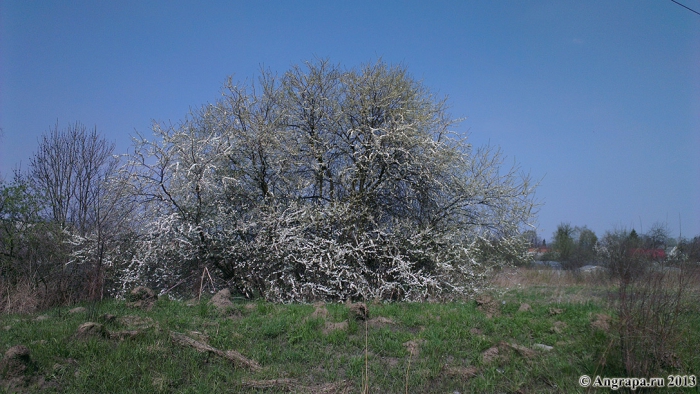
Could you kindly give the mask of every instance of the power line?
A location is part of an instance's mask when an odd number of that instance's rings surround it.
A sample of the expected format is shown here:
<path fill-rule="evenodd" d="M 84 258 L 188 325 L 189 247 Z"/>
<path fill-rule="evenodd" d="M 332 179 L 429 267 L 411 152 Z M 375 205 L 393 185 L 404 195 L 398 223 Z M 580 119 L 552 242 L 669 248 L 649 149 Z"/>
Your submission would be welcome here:
<path fill-rule="evenodd" d="M 670 0 L 673 2 L 693 12 L 699 15 L 700 15 L 700 12 L 694 10 L 680 3 L 675 0 Z"/>

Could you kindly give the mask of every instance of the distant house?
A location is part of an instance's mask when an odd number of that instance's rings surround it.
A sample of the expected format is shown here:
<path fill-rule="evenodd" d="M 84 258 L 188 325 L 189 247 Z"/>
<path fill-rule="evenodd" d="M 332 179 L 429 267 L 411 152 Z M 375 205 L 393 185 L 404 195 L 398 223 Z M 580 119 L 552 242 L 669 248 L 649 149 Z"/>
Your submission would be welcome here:
<path fill-rule="evenodd" d="M 541 246 L 539 247 L 532 247 L 528 249 L 528 253 L 536 258 L 541 256 L 551 250 L 547 247 L 545 246 Z"/>

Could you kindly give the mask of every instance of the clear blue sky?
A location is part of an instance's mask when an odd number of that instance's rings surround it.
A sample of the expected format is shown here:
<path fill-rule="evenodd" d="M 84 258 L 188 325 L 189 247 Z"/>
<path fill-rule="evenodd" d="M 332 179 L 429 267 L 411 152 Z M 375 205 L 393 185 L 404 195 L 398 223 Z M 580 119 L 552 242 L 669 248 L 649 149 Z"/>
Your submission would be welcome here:
<path fill-rule="evenodd" d="M 190 109 L 217 100 L 225 78 L 254 79 L 261 65 L 280 73 L 306 60 L 323 57 L 349 68 L 379 59 L 401 64 L 439 95 L 448 97 L 453 117 L 466 117 L 456 130 L 469 133 L 473 145 L 498 144 L 510 162 L 515 161 L 541 183 L 536 196 L 543 204 L 538 215 L 539 233 L 549 239 L 560 222 L 589 227 L 599 235 L 616 227 L 646 231 L 655 221 L 667 222 L 673 236 L 678 236 L 680 215 L 684 236 L 700 235 L 700 16 L 668 0 L 573 1 L 227 1 L 47 1 L 3 0 L 0 4 L 0 126 L 5 133 L 0 143 L 0 173 L 7 179 L 19 162 L 25 170 L 41 135 L 58 122 L 60 128 L 76 121 L 95 127 L 125 153 L 135 132 L 150 133 L 151 122 L 180 122 Z M 700 0 L 678 0 L 699 12 Z"/>

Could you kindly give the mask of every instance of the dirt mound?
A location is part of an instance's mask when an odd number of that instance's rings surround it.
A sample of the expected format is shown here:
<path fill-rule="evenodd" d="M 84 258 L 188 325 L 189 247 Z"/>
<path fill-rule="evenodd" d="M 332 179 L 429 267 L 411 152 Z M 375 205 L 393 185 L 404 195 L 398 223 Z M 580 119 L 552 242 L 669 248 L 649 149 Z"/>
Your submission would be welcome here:
<path fill-rule="evenodd" d="M 556 315 L 558 315 L 564 313 L 564 309 L 559 308 L 555 308 L 551 307 L 553 308 L 549 308 L 549 314 L 553 316 Z"/>
<path fill-rule="evenodd" d="M 451 376 L 459 377 L 466 380 L 475 376 L 479 373 L 479 369 L 471 365 L 466 367 L 458 366 L 449 366 L 445 365 L 443 370 L 446 375 Z"/>
<path fill-rule="evenodd" d="M 595 329 L 600 330 L 607 332 L 610 330 L 610 326 L 612 318 L 608 315 L 604 314 L 596 314 L 595 317 L 591 323 L 591 327 Z"/>
<path fill-rule="evenodd" d="M 499 357 L 499 348 L 495 346 L 483 351 L 482 354 L 483 363 L 488 364 L 498 359 Z"/>
<path fill-rule="evenodd" d="M 500 316 L 500 307 L 498 302 L 488 295 L 481 295 L 476 298 L 477 309 L 485 313 L 486 317 L 490 319 L 495 316 Z"/>
<path fill-rule="evenodd" d="M 36 368 L 30 356 L 29 348 L 23 345 L 17 345 L 8 350 L 0 362 L 0 388 L 12 392 L 26 386 L 30 383 L 32 374 Z"/>
<path fill-rule="evenodd" d="M 208 304 L 213 306 L 220 312 L 224 312 L 228 309 L 233 306 L 233 302 L 231 300 L 231 293 L 229 289 L 223 289 L 218 292 L 209 300 Z"/>
<path fill-rule="evenodd" d="M 118 322 L 123 325 L 127 326 L 131 329 L 118 331 L 110 331 L 106 329 L 104 325 L 93 322 L 87 322 L 80 325 L 77 330 L 74 336 L 77 339 L 99 338 L 117 340 L 133 339 L 141 335 L 145 329 L 147 329 L 156 325 L 149 317 L 143 318 L 136 316 L 123 316 L 118 319 Z"/>
<path fill-rule="evenodd" d="M 81 339 L 85 339 L 93 337 L 104 338 L 109 338 L 109 333 L 103 325 L 98 323 L 92 322 L 87 322 L 80 325 L 75 335 L 76 338 Z"/>
<path fill-rule="evenodd" d="M 127 297 L 127 306 L 149 310 L 152 308 L 157 299 L 157 296 L 155 292 L 149 288 L 144 286 L 138 286 L 131 291 Z"/>
<path fill-rule="evenodd" d="M 32 363 L 30 356 L 30 352 L 29 348 L 23 345 L 16 345 L 18 346 L 11 347 L 5 354 L 0 363 L 0 376 L 4 379 L 10 380 L 10 379 L 23 377 L 27 373 L 31 371 Z"/>
<path fill-rule="evenodd" d="M 412 357 L 415 357 L 419 355 L 420 351 L 420 346 L 426 341 L 423 339 L 417 339 L 415 340 L 411 340 L 404 343 L 403 344 L 403 345 L 407 350 Z"/>
<path fill-rule="evenodd" d="M 567 325 L 565 322 L 559 321 L 555 321 L 550 329 L 550 331 L 557 334 L 561 334 L 566 327 L 567 329 Z"/>
<path fill-rule="evenodd" d="M 348 305 L 350 316 L 356 320 L 367 320 L 369 317 L 369 312 L 368 308 L 366 304 L 361 302 L 356 303 L 351 303 Z"/>

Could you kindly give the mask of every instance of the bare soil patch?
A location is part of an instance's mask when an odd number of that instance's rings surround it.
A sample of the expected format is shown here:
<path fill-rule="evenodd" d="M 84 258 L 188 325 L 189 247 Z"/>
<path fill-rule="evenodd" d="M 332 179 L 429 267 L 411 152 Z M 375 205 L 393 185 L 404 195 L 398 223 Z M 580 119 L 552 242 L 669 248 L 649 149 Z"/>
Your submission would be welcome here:
<path fill-rule="evenodd" d="M 155 292 L 151 289 L 147 287 L 143 286 L 138 286 L 132 290 L 129 294 L 127 298 L 128 300 L 127 305 L 131 307 L 144 309 L 145 310 L 151 310 L 158 298 Z"/>
<path fill-rule="evenodd" d="M 591 326 L 595 329 L 600 330 L 607 332 L 609 332 L 612 319 L 609 315 L 603 314 L 596 314 L 591 322 Z"/>
<path fill-rule="evenodd" d="M 499 359 L 500 358 L 499 349 L 496 345 L 482 352 L 482 359 L 485 364 L 489 364 Z"/>
<path fill-rule="evenodd" d="M 443 370 L 446 375 L 451 376 L 455 376 L 465 380 L 473 377 L 478 375 L 479 369 L 472 365 L 464 367 L 462 366 L 445 366 Z"/>
<path fill-rule="evenodd" d="M 220 312 L 224 312 L 234 305 L 231 299 L 231 294 L 229 289 L 223 289 L 218 292 L 209 300 L 208 304 L 213 306 Z"/>
<path fill-rule="evenodd" d="M 477 309 L 483 312 L 489 319 L 500 315 L 500 307 L 498 301 L 494 300 L 495 299 L 489 295 L 483 294 L 476 298 Z"/>
<path fill-rule="evenodd" d="M 409 353 L 412 357 L 416 357 L 419 355 L 420 351 L 420 346 L 426 341 L 423 339 L 414 339 L 416 340 L 411 340 L 404 343 L 403 342 L 403 346 L 407 349 Z"/>
<path fill-rule="evenodd" d="M 78 339 L 87 339 L 92 337 L 101 338 L 109 338 L 109 333 L 103 325 L 98 323 L 92 322 L 87 322 L 80 325 L 77 330 L 75 336 Z"/>
<path fill-rule="evenodd" d="M 351 303 L 348 305 L 350 316 L 356 320 L 369 320 L 369 310 L 366 304 L 361 302 L 356 303 Z"/>
<path fill-rule="evenodd" d="M 567 325 L 565 322 L 559 321 L 555 321 L 553 324 L 553 325 L 550 330 L 552 332 L 557 334 L 561 334 L 566 327 L 567 329 Z"/>

